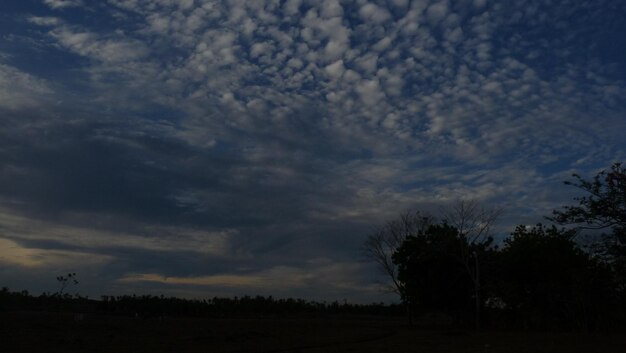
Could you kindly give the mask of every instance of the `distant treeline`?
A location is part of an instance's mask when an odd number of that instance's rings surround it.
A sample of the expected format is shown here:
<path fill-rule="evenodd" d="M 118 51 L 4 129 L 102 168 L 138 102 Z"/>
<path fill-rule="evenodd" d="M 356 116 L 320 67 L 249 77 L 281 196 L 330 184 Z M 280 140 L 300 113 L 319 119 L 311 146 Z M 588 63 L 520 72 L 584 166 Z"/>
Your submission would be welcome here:
<path fill-rule="evenodd" d="M 0 292 L 0 311 L 42 311 L 72 313 L 89 313 L 137 317 L 147 319 L 169 317 L 225 317 L 269 315 L 324 315 L 328 314 L 396 316 L 403 315 L 405 309 L 400 305 L 379 303 L 365 304 L 353 304 L 345 302 L 320 302 L 289 298 L 285 299 L 277 299 L 270 296 L 247 296 L 230 298 L 190 299 L 149 295 L 102 296 L 100 301 L 76 295 L 64 295 L 45 293 L 38 296 L 34 296 L 25 291 L 18 292 L 12 291 L 5 287 Z"/>

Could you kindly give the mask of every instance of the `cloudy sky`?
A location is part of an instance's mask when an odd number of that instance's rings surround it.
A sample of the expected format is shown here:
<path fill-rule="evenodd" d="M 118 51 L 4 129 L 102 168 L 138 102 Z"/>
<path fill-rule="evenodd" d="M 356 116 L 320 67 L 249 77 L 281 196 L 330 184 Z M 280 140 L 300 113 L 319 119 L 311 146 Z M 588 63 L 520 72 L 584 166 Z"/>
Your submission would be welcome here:
<path fill-rule="evenodd" d="M 70 290 L 97 297 L 101 294 L 146 293 L 198 297 L 255 294 L 363 302 L 394 299 L 379 291 L 377 270 L 363 260 L 359 248 L 366 235 L 384 221 L 409 208 L 431 211 L 463 197 L 507 208 L 499 229 L 509 232 L 516 223 L 536 223 L 553 208 L 569 203 L 576 192 L 561 184 L 573 171 L 589 176 L 626 156 L 626 2 L 611 0 L 253 0 L 2 0 L 0 7 L 0 285 L 36 292 L 57 290 L 56 275 L 76 271 L 81 284 Z"/>

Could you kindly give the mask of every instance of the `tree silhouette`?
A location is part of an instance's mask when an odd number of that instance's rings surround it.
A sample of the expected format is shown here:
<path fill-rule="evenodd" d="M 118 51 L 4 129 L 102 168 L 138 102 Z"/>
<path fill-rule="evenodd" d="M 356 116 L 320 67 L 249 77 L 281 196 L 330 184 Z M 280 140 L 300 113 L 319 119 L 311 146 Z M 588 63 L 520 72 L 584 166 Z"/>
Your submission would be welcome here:
<path fill-rule="evenodd" d="M 442 208 L 440 212 L 442 221 L 457 229 L 459 236 L 463 238 L 465 245 L 456 249 L 454 253 L 457 262 L 461 265 L 472 284 L 474 303 L 475 324 L 476 328 L 480 327 L 480 317 L 483 304 L 481 269 L 482 255 L 487 251 L 493 240 L 490 233 L 493 226 L 502 212 L 502 208 L 488 208 L 483 206 L 475 200 L 458 200 L 451 205 Z M 364 244 L 364 252 L 367 258 L 376 263 L 381 271 L 387 276 L 389 283 L 385 288 L 397 294 L 402 297 L 404 282 L 398 279 L 398 266 L 392 259 L 393 255 L 409 237 L 422 235 L 429 227 L 437 222 L 436 218 L 420 212 L 405 212 L 396 219 L 388 222 L 368 236 Z"/>
<path fill-rule="evenodd" d="M 621 291 L 626 293 L 626 172 L 621 163 L 614 163 L 609 171 L 604 170 L 595 175 L 592 180 L 586 180 L 577 174 L 573 174 L 575 181 L 565 181 L 565 184 L 574 186 L 586 192 L 585 196 L 574 198 L 579 204 L 574 206 L 565 206 L 560 210 L 554 210 L 551 217 L 546 218 L 563 225 L 574 225 L 579 229 L 609 230 L 604 235 L 603 245 L 600 249 L 600 253 L 605 256 L 612 266 L 619 281 Z"/>
<path fill-rule="evenodd" d="M 548 218 L 562 225 L 571 224 L 577 225 L 579 228 L 594 229 L 617 228 L 626 229 L 626 171 L 621 165 L 621 163 L 614 163 L 609 171 L 604 170 L 600 172 L 591 180 L 586 180 L 577 174 L 572 174 L 576 181 L 565 181 L 564 184 L 574 186 L 586 192 L 586 196 L 574 198 L 578 202 L 578 206 L 564 206 L 562 210 L 553 210 L 553 216 Z"/>
<path fill-rule="evenodd" d="M 491 230 L 502 213 L 503 209 L 499 207 L 487 208 L 481 205 L 475 200 L 459 200 L 450 207 L 443 209 L 442 213 L 444 222 L 456 228 L 463 239 L 464 246 L 459 247 L 457 255 L 472 283 L 474 302 L 474 324 L 476 329 L 479 329 L 481 325 L 481 314 L 483 305 L 481 269 L 481 264 L 482 260 L 486 255 L 493 241 L 491 234 Z"/>
<path fill-rule="evenodd" d="M 508 239 L 504 240 L 504 245 L 499 254 L 498 266 L 500 271 L 498 290 L 498 295 L 504 302 L 508 311 L 526 327 L 570 328 L 597 327 L 602 320 L 606 320 L 612 300 L 613 282 L 608 268 L 580 248 L 574 240 L 575 230 L 558 229 L 554 226 L 548 227 L 539 224 L 533 227 L 518 226 Z"/>
<path fill-rule="evenodd" d="M 465 239 L 455 227 L 443 223 L 429 226 L 424 232 L 407 238 L 393 256 L 393 261 L 398 267 L 398 279 L 402 284 L 402 298 L 412 311 L 427 312 L 443 312 L 449 314 L 458 319 L 471 310 L 472 283 L 458 254 L 468 245 Z"/>

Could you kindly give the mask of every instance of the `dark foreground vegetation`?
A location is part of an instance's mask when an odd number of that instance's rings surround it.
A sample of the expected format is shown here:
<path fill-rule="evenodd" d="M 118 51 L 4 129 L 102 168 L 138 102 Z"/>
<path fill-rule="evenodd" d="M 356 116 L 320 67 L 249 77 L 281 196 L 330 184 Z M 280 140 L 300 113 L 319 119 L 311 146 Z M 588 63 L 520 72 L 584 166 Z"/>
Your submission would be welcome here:
<path fill-rule="evenodd" d="M 553 332 L 506 330 L 484 330 L 478 331 L 442 326 L 438 328 L 424 328 L 418 320 L 414 326 L 408 326 L 404 317 L 337 314 L 313 315 L 235 315 L 231 317 L 180 317 L 142 318 L 124 315 L 114 315 L 98 313 L 87 313 L 77 320 L 77 314 L 70 312 L 35 312 L 13 311 L 0 313 L 0 348 L 5 352 L 148 352 L 152 353 L 171 352 L 348 352 L 370 353 L 399 352 L 420 352 L 437 353 L 441 352 L 546 353 L 622 353 L 626 344 L 626 337 L 617 333 Z"/>
<path fill-rule="evenodd" d="M 0 295 L 0 347 L 3 352 L 283 352 L 530 352 L 622 352 L 626 344 L 626 336 L 616 332 L 591 333 L 587 332 L 531 331 L 491 329 L 477 331 L 457 326 L 445 315 L 431 313 L 415 319 L 412 326 L 408 325 L 401 306 L 394 305 L 354 305 L 343 303 L 318 303 L 301 300 L 287 299 L 276 300 L 268 297 L 216 298 L 209 300 L 194 300 L 149 296 L 130 296 L 104 297 L 100 300 L 67 295 L 50 295 L 32 296 L 25 292 L 14 292 L 4 289 Z"/>

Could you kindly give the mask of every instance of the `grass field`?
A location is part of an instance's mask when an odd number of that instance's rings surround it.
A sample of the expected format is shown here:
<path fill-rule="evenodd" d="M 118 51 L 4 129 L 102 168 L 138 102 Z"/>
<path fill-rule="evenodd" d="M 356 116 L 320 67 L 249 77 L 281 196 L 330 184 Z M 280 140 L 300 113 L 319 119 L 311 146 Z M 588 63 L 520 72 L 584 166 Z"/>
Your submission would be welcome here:
<path fill-rule="evenodd" d="M 402 319 L 392 319 L 365 317 L 290 318 L 188 319 L 172 318 L 144 320 L 125 317 L 86 315 L 82 321 L 74 321 L 71 315 L 32 313 L 0 314 L 0 352 L 233 352 L 434 352 L 524 352 L 533 353 L 548 352 L 621 353 L 626 352 L 626 335 L 620 334 L 510 332 L 488 331 L 478 332 L 459 330 L 427 330 L 407 327 Z"/>

